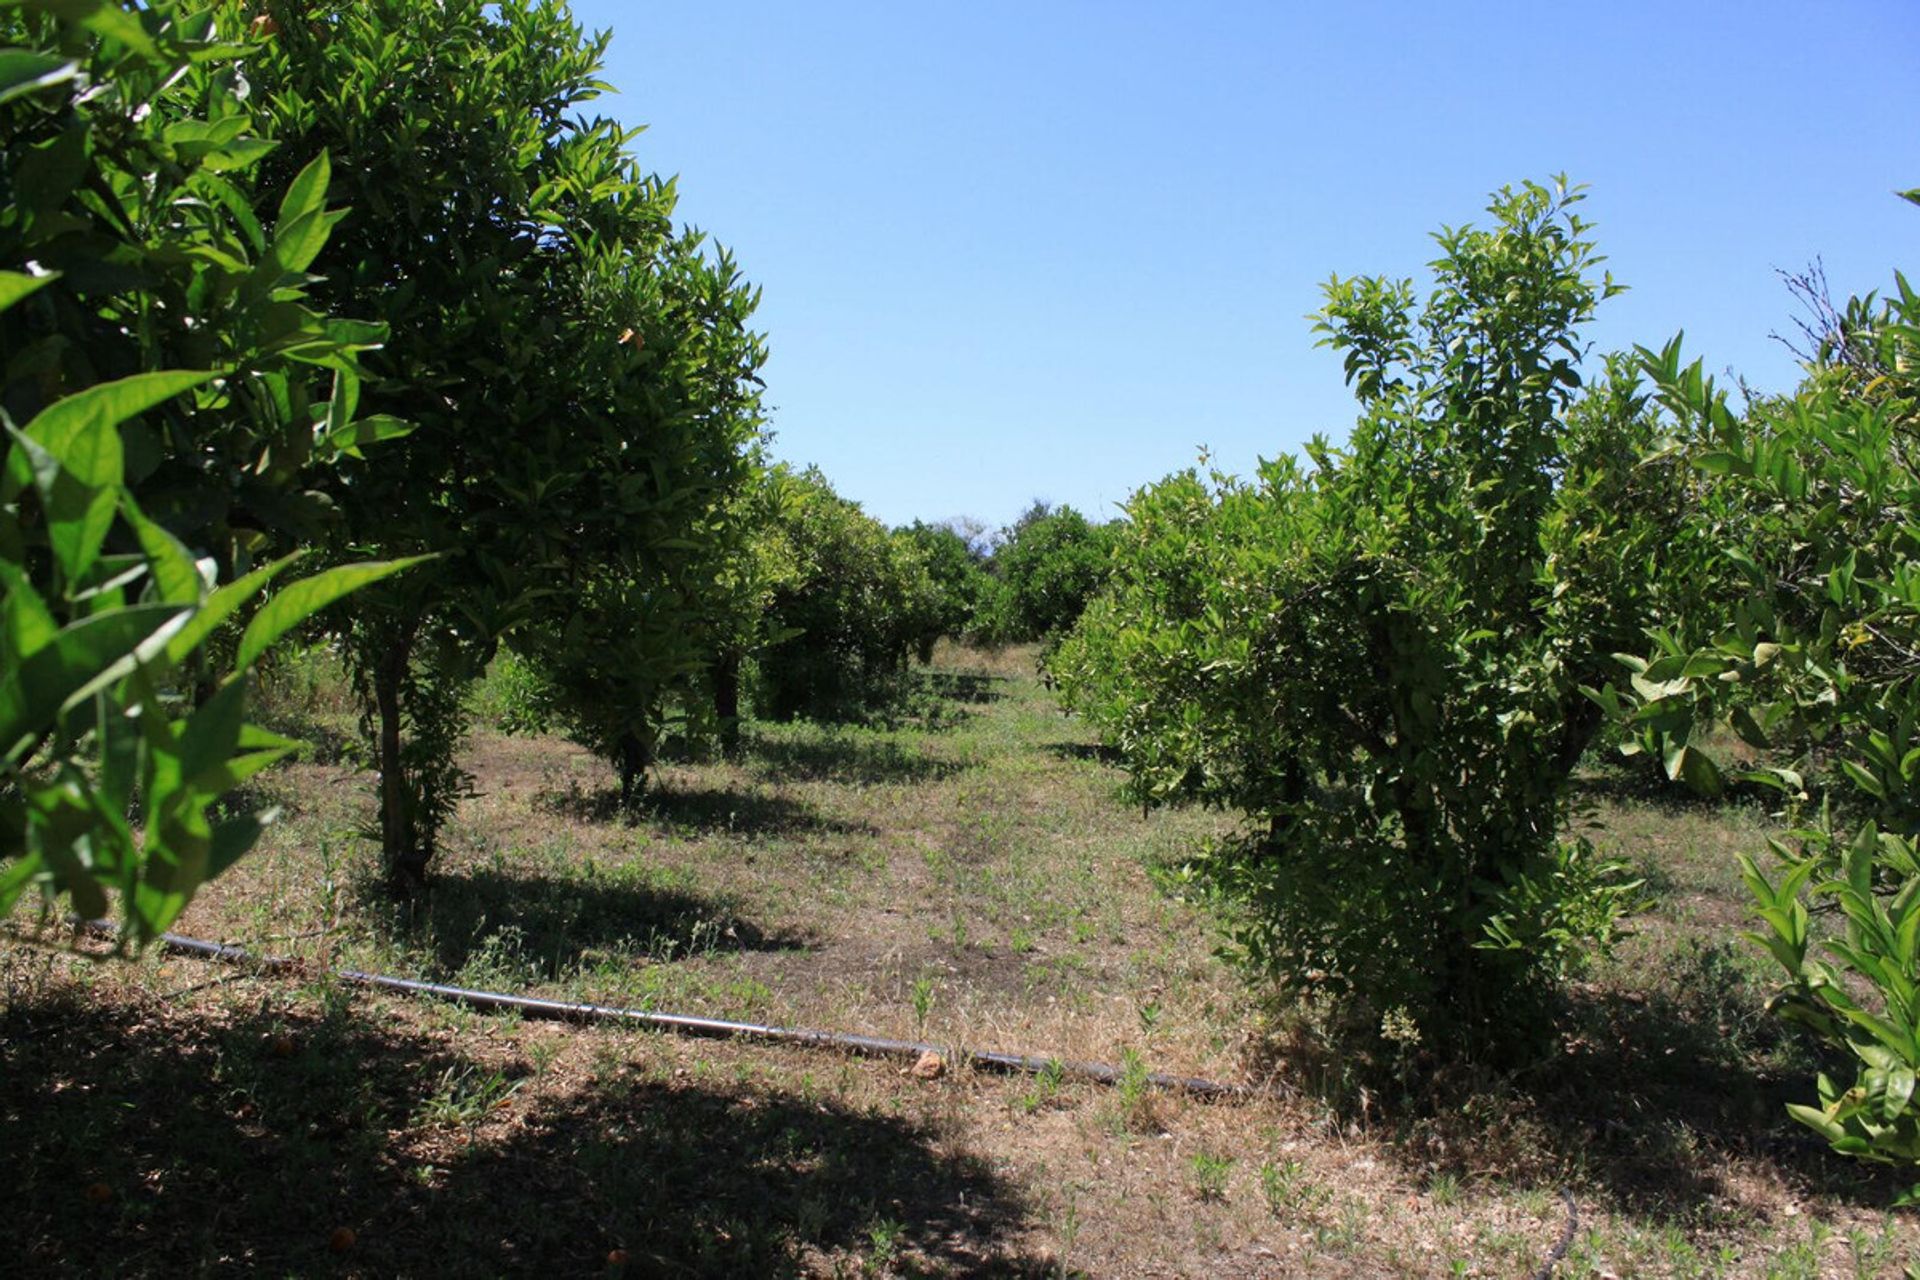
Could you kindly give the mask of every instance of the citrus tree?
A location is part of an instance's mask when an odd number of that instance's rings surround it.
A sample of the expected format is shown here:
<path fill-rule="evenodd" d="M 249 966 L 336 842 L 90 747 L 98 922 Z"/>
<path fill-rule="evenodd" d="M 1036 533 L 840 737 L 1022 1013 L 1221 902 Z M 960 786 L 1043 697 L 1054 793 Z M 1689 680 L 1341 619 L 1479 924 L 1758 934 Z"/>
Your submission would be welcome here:
<path fill-rule="evenodd" d="M 962 636 L 974 630 L 991 583 L 985 571 L 986 558 L 956 529 L 947 524 L 929 524 L 918 520 L 896 529 L 893 535 L 911 544 L 925 564 L 938 594 L 937 617 L 934 624 L 939 636 Z M 930 658 L 930 642 L 922 658 Z"/>
<path fill-rule="evenodd" d="M 338 618 L 380 771 L 382 844 L 391 878 L 403 888 L 421 883 L 440 828 L 465 787 L 455 755 L 466 723 L 461 694 L 504 637 L 523 627 L 550 637 L 579 615 L 581 646 L 616 632 L 677 645 L 689 616 L 687 591 L 655 587 L 683 552 L 698 548 L 739 467 L 745 416 L 726 397 L 703 402 L 677 365 L 702 339 L 697 303 L 675 291 L 717 289 L 715 306 L 737 307 L 741 291 L 727 266 L 709 283 L 672 227 L 673 187 L 640 169 L 626 151 L 637 132 L 580 111 L 606 87 L 598 77 L 607 37 L 587 35 L 555 0 L 453 0 L 425 7 L 407 0 L 267 4 L 268 33 L 249 73 L 272 135 L 287 149 L 331 149 L 343 198 L 354 207 L 317 262 L 329 306 L 384 317 L 392 337 L 367 359 L 362 406 L 412 422 L 413 434 L 329 490 L 343 521 L 338 553 L 439 554 L 435 572 L 385 584 Z M 600 688 L 591 701 L 632 711 L 637 729 L 653 714 L 646 688 Z M 631 673 L 645 685 L 684 664 L 662 653 Z M 562 670 L 599 680 L 578 663 Z"/>
<path fill-rule="evenodd" d="M 1059 636 L 1074 623 L 1106 577 L 1114 532 L 1111 526 L 1095 526 L 1073 507 L 1036 502 L 1006 532 L 993 554 L 989 567 L 994 583 L 986 590 L 981 629 L 996 642 L 1021 642 Z"/>
<path fill-rule="evenodd" d="M 220 816 L 219 799 L 297 745 L 245 723 L 249 671 L 285 633 L 346 593 L 391 575 L 406 563 L 345 565 L 296 581 L 284 580 L 293 555 L 268 556 L 309 521 L 297 485 L 402 425 L 353 414 L 354 354 L 381 338 L 379 327 L 331 320 L 308 304 L 308 267 L 340 213 L 330 209 L 327 155 L 306 157 L 268 218 L 246 176 L 270 150 L 238 102 L 238 51 L 213 39 L 210 21 L 163 2 L 138 11 L 85 1 L 0 9 L 0 333 L 6 357 L 0 416 L 7 438 L 0 480 L 0 914 L 32 888 L 92 919 L 120 903 L 122 947 L 158 937 L 204 884 L 245 853 L 271 815 Z"/>
<path fill-rule="evenodd" d="M 1579 328 L 1618 286 L 1602 275 L 1575 190 L 1560 182 L 1502 190 L 1491 202 L 1492 225 L 1444 230 L 1424 300 L 1409 281 L 1334 278 L 1318 327 L 1340 353 L 1363 411 L 1344 448 L 1315 440 L 1307 457 L 1265 463 L 1251 480 L 1186 472 L 1135 494 L 1119 534 L 1111 580 L 1052 663 L 1069 696 L 1123 752 L 1138 796 L 1148 803 L 1209 802 L 1246 813 L 1250 830 L 1195 862 L 1191 875 L 1226 898 L 1234 939 L 1252 970 L 1291 991 L 1332 998 L 1351 1027 L 1448 1052 L 1507 1049 L 1542 1028 L 1540 996 L 1611 932 L 1631 888 L 1565 827 L 1569 772 L 1601 724 L 1579 690 L 1611 662 L 1606 645 L 1645 626 L 1685 492 L 1674 463 L 1635 468 L 1655 444 L 1653 417 L 1626 371 L 1586 392 Z"/>
<path fill-rule="evenodd" d="M 678 240 L 658 282 L 660 297 L 638 300 L 628 313 L 641 325 L 627 341 L 640 347 L 596 366 L 606 380 L 596 387 L 576 383 L 583 410 L 606 422 L 610 437 L 645 445 L 653 465 L 643 472 L 610 464 L 599 478 L 603 490 L 574 499 L 584 514 L 570 558 L 557 566 L 532 615 L 507 638 L 537 678 L 518 728 L 559 727 L 612 763 L 620 774 L 623 806 L 636 803 L 670 721 L 701 737 L 716 730 L 730 742 L 738 723 L 738 665 L 754 648 L 767 597 L 769 563 L 756 544 L 766 509 L 757 450 L 762 419 L 757 374 L 765 344 L 748 326 L 757 299 L 725 252 L 706 253 L 701 236 Z M 646 277 L 620 262 L 606 283 L 631 287 Z"/>
<path fill-rule="evenodd" d="M 1686 458 L 1710 496 L 1699 518 L 1707 536 L 1694 574 L 1723 586 L 1729 604 L 1715 626 L 1675 613 L 1593 697 L 1626 724 L 1629 750 L 1651 754 L 1676 778 L 1715 794 L 1732 778 L 1776 788 L 1799 819 L 1795 832 L 1742 863 L 1760 923 L 1750 937 L 1780 964 L 1785 981 L 1774 1007 L 1816 1034 L 1852 1072 L 1819 1076 L 1816 1102 L 1788 1109 L 1846 1154 L 1909 1164 L 1920 1161 L 1920 943 L 1920 500 L 1920 297 L 1898 276 L 1891 296 L 1854 299 L 1832 312 L 1793 394 L 1756 400 L 1737 412 L 1697 362 L 1683 366 L 1678 341 L 1640 356 L 1663 405 L 1687 430 Z M 1734 766 L 1704 730 L 1718 726 L 1743 740 L 1747 761 Z"/>
<path fill-rule="evenodd" d="M 778 721 L 802 717 L 828 721 L 859 719 L 897 703 L 907 688 L 909 657 L 938 636 L 941 598 L 916 548 L 839 495 L 816 469 L 801 473 L 777 472 L 786 492 L 778 505 L 774 534 L 784 545 L 783 557 L 792 566 L 771 592 L 767 623 L 777 639 L 759 651 L 755 711 Z"/>

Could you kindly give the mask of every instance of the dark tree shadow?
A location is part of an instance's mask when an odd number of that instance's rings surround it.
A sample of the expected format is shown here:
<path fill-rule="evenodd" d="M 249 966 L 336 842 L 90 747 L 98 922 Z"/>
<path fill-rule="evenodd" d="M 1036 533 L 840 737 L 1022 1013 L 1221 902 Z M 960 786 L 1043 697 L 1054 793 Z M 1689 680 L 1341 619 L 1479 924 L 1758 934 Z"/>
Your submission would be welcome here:
<path fill-rule="evenodd" d="M 1729 779 L 1724 793 L 1714 797 L 1667 778 L 1660 769 L 1649 763 L 1610 759 L 1600 765 L 1584 767 L 1571 778 L 1570 795 L 1575 805 L 1604 803 L 1633 804 L 1672 814 L 1719 812 L 1732 805 L 1779 803 L 1780 793 L 1760 784 Z"/>
<path fill-rule="evenodd" d="M 424 947 L 437 977 L 458 974 L 479 956 L 523 981 L 552 981 L 608 959 L 630 963 L 663 962 L 692 955 L 716 952 L 805 949 L 802 936 L 767 932 L 737 914 L 733 901 L 649 882 L 626 867 L 561 880 L 482 869 L 458 869 L 435 875 L 424 895 L 398 903 L 370 884 L 364 909 L 412 948 Z"/>
<path fill-rule="evenodd" d="M 626 1250 L 631 1274 L 800 1275 L 798 1249 L 891 1249 L 913 1254 L 914 1274 L 1047 1275 L 1041 1260 L 1021 1257 L 1003 1242 L 1026 1212 L 1016 1191 L 997 1181 L 984 1160 L 938 1154 L 942 1135 L 921 1122 L 779 1092 L 721 1092 L 652 1080 L 578 1094 L 532 1117 L 523 1137 L 497 1148 L 477 1149 L 450 1169 L 448 1200 L 457 1216 L 477 1219 L 494 1212 L 502 1184 L 518 1184 L 520 1194 L 541 1207 L 514 1241 L 513 1266 L 539 1264 L 578 1274 L 603 1261 L 611 1249 Z"/>
<path fill-rule="evenodd" d="M 343 1004 L 331 1016 L 243 1016 L 220 1024 L 175 1016 L 127 1019 L 128 1011 L 58 1001 L 0 1017 L 0 1190 L 10 1204 L 8 1258 L 21 1275 L 166 1277 L 220 1271 L 290 1275 L 799 1275 L 809 1250 L 873 1250 L 876 1239 L 942 1273 L 1040 1275 L 1043 1266 L 1014 1246 L 1028 1209 L 981 1161 L 944 1153 L 943 1135 L 925 1124 L 772 1089 L 657 1081 L 527 1086 L 533 1068 L 522 1060 L 476 1061 L 436 1039 L 356 1016 Z"/>
<path fill-rule="evenodd" d="M 1009 682 L 1009 677 L 980 673 L 926 670 L 919 673 L 925 691 L 932 696 L 956 702 L 971 704 L 988 704 L 1005 696 L 998 686 Z"/>
<path fill-rule="evenodd" d="M 1654 1216 L 1695 1218 L 1709 1201 L 1727 1199 L 1730 1156 L 1765 1164 L 1810 1193 L 1870 1208 L 1885 1208 L 1910 1183 L 1891 1169 L 1834 1154 L 1823 1140 L 1785 1114 L 1787 1103 L 1812 1101 L 1818 1062 L 1811 1047 L 1764 1013 L 1742 1026 L 1732 1022 L 1747 1015 L 1716 1000 L 1610 992 L 1586 995 L 1569 1007 L 1570 1053 L 1519 1082 L 1562 1152 L 1578 1155 L 1595 1180 L 1622 1205 Z"/>
<path fill-rule="evenodd" d="M 658 788 L 647 791 L 633 808 L 623 808 L 618 787 L 597 788 L 587 792 L 575 787 L 565 791 L 548 790 L 534 796 L 536 807 L 582 822 L 623 822 L 633 825 L 654 824 L 679 831 L 777 837 L 811 834 L 846 835 L 872 834 L 872 827 L 825 817 L 807 802 L 783 795 L 721 788 Z"/>
<path fill-rule="evenodd" d="M 952 777 L 969 767 L 963 763 L 926 756 L 892 740 L 877 740 L 868 736 L 830 733 L 800 739 L 750 735 L 746 749 L 755 771 L 768 779 L 779 781 L 829 781 L 858 785 L 930 783 Z"/>
<path fill-rule="evenodd" d="M 1091 744 L 1075 742 L 1048 743 L 1045 749 L 1059 759 L 1099 763 L 1107 766 L 1118 767 L 1124 764 L 1124 754 L 1119 748 L 1102 743 Z"/>
<path fill-rule="evenodd" d="M 1408 1139 L 1394 1148 L 1414 1169 L 1505 1169 L 1536 1178 L 1550 1173 L 1635 1215 L 1700 1226 L 1738 1201 L 1736 1162 L 1767 1167 L 1801 1193 L 1882 1210 L 1912 1181 L 1889 1168 L 1839 1156 L 1785 1113 L 1786 1103 L 1811 1101 L 1818 1062 L 1811 1047 L 1764 1010 L 1758 995 L 1730 990 L 1709 964 L 1673 992 L 1580 991 L 1568 998 L 1561 1011 L 1559 1046 L 1529 1066 L 1494 1076 L 1463 1068 L 1441 1069 L 1428 1079 L 1429 1089 L 1414 1101 L 1422 1117 L 1404 1123 Z"/>

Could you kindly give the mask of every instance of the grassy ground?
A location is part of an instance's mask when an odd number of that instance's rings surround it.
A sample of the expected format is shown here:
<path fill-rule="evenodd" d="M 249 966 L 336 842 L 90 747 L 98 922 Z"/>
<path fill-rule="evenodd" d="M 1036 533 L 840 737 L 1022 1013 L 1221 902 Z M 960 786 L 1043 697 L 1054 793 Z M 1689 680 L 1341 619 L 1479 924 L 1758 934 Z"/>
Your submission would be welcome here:
<path fill-rule="evenodd" d="M 1116 798 L 1119 778 L 1032 678 L 1030 655 L 945 652 L 936 663 L 941 725 L 875 731 L 762 726 L 744 763 L 667 767 L 642 821 L 616 818 L 609 772 L 565 741 L 478 734 L 468 756 L 478 792 L 461 805 L 428 903 L 406 911 L 380 895 L 370 844 L 371 779 L 324 749 L 350 726 L 332 680 L 289 678 L 279 699 L 307 721 L 321 758 L 281 770 L 250 800 L 286 810 L 259 852 L 197 902 L 180 929 L 314 962 L 305 976 L 257 978 L 177 959 L 102 965 L 45 944 L 0 944 L 0 1191 L 14 1207 L 13 1262 L 30 1273 L 148 1275 L 227 1271 L 362 1275 L 490 1275 L 543 1266 L 562 1274 L 1529 1275 L 1561 1233 L 1561 1188 L 1574 1192 L 1581 1220 L 1563 1275 L 1896 1275 L 1920 1246 L 1914 1221 L 1882 1212 L 1898 1182 L 1827 1154 L 1780 1111 L 1807 1091 L 1810 1062 L 1762 1015 L 1765 975 L 1732 936 L 1743 912 L 1731 854 L 1761 843 L 1764 812 L 1666 805 L 1605 774 L 1588 780 L 1595 840 L 1644 866 L 1657 903 L 1615 957 L 1574 993 L 1555 1058 L 1521 1076 L 1460 1080 L 1410 1074 L 1402 1088 L 1446 1100 L 1414 1121 L 1395 1098 L 1210 1104 L 1141 1090 L 953 1072 L 925 1081 L 891 1063 L 812 1051 L 545 1024 L 351 992 L 316 974 L 330 964 L 580 999 L 1105 1061 L 1241 1081 L 1261 1061 L 1283 1091 L 1308 1074 L 1309 1046 L 1274 1042 L 1213 945 L 1204 913 L 1166 894 L 1156 876 L 1221 825 L 1208 814 L 1143 815 Z"/>

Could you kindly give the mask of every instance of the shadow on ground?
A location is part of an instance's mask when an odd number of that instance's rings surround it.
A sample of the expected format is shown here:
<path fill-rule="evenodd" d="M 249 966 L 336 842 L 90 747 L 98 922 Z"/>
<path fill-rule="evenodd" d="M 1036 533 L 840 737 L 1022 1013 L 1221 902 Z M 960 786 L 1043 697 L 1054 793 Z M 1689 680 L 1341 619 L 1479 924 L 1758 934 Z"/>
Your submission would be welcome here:
<path fill-rule="evenodd" d="M 427 950 L 436 977 L 458 975 L 477 961 L 500 971 L 503 978 L 523 982 L 557 980 L 610 958 L 633 963 L 666 961 L 707 952 L 803 949 L 800 937 L 770 934 L 737 914 L 731 901 L 652 882 L 646 867 L 625 864 L 560 880 L 481 869 L 450 870 L 436 875 L 422 898 L 398 903 L 383 899 L 371 904 L 397 941 Z"/>
<path fill-rule="evenodd" d="M 757 789 L 743 790 L 721 787 L 660 787 L 648 791 L 631 811 L 622 808 L 618 787 L 540 791 L 533 799 L 537 807 L 582 822 L 625 822 L 632 825 L 656 825 L 674 830 L 704 834 L 729 833 L 741 836 L 852 835 L 872 834 L 872 827 L 826 817 L 804 800 Z"/>
<path fill-rule="evenodd" d="M 1430 1089 L 1397 1152 L 1416 1170 L 1503 1171 L 1535 1181 L 1551 1177 L 1636 1215 L 1695 1226 L 1736 1225 L 1751 1212 L 1734 1180 L 1770 1174 L 1799 1195 L 1826 1198 L 1868 1209 L 1885 1209 L 1911 1180 L 1892 1170 L 1834 1154 L 1817 1136 L 1786 1116 L 1786 1103 L 1812 1101 L 1818 1063 L 1812 1047 L 1764 1009 L 1764 995 L 1731 964 L 1732 946 L 1708 947 L 1671 958 L 1645 990 L 1586 987 L 1569 996 L 1561 1012 L 1559 1044 L 1529 1067 L 1494 1077 L 1456 1068 L 1423 1077 Z"/>
<path fill-rule="evenodd" d="M 1105 744 L 1092 744 L 1076 742 L 1049 743 L 1044 749 L 1059 759 L 1099 763 L 1108 766 L 1118 767 L 1124 763 L 1124 756 L 1119 748 Z"/>
<path fill-rule="evenodd" d="M 934 671 L 924 671 L 920 673 L 923 689 L 932 696 L 952 701 L 973 704 L 987 704 L 1005 696 L 999 686 L 1010 682 L 1010 677 L 979 673 Z"/>
<path fill-rule="evenodd" d="M 1649 763 L 1615 759 L 1577 772 L 1571 780 L 1571 797 L 1576 805 L 1609 803 L 1639 805 L 1669 814 L 1692 813 L 1719 814 L 1731 804 L 1779 805 L 1781 793 L 1760 784 L 1731 779 L 1722 795 L 1710 796 L 1667 778 L 1662 770 Z"/>
<path fill-rule="evenodd" d="M 774 781 L 828 781 L 852 785 L 913 784 L 943 780 L 966 770 L 967 764 L 929 756 L 908 748 L 895 741 L 866 735 L 829 732 L 801 738 L 751 736 L 747 750 L 749 765 L 758 775 Z"/>
<path fill-rule="evenodd" d="M 850 1250 L 947 1274 L 1040 1276 L 1043 1264 L 1018 1249 L 1027 1207 L 979 1161 L 947 1153 L 943 1135 L 926 1124 L 772 1090 L 659 1081 L 626 1070 L 563 1090 L 557 1080 L 536 1091 L 526 1062 L 482 1063 L 450 1054 L 443 1043 L 341 1010 L 326 1018 L 244 1016 L 218 1025 L 160 1009 L 129 1018 L 129 1011 L 58 1002 L 0 1015 L 0 1191 L 10 1205 L 8 1254 L 25 1274 L 167 1276 L 218 1271 L 277 1274 L 490 1276 L 540 1271 L 555 1275 L 800 1275 L 811 1253 Z M 640 1035 L 614 1041 L 642 1061 L 652 1052 Z"/>

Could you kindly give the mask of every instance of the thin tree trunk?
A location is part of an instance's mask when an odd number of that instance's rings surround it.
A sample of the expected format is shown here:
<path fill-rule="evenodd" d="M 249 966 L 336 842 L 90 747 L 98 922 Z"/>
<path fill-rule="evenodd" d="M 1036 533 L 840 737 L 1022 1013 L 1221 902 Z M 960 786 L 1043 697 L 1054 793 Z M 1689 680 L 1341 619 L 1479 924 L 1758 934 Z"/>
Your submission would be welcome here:
<path fill-rule="evenodd" d="M 425 885 L 426 859 L 418 846 L 403 755 L 401 693 L 410 660 L 411 636 L 401 636 L 392 641 L 383 655 L 375 679 L 375 695 L 379 726 L 378 755 L 380 771 L 380 812 L 383 858 L 390 882 L 399 892 L 412 893 Z"/>
<path fill-rule="evenodd" d="M 619 765 L 621 777 L 621 804 L 623 811 L 631 812 L 637 805 L 644 791 L 647 771 L 651 763 L 651 753 L 645 740 L 630 731 L 622 737 L 619 744 Z"/>
<path fill-rule="evenodd" d="M 729 759 L 737 758 L 741 753 L 742 746 L 739 707 L 740 696 L 741 658 L 737 653 L 727 653 L 718 657 L 713 668 L 713 700 L 723 755 Z"/>

